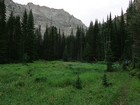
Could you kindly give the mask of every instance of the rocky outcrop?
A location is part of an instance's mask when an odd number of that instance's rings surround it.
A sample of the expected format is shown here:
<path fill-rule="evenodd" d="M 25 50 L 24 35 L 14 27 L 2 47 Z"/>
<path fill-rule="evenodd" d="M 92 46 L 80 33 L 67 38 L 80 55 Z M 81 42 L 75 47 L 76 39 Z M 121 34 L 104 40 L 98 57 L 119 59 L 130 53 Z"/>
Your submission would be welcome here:
<path fill-rule="evenodd" d="M 27 10 L 27 12 L 32 9 L 35 21 L 35 27 L 39 27 L 37 26 L 41 25 L 42 31 L 42 33 L 44 33 L 46 28 L 46 25 L 51 26 L 55 26 L 59 29 L 60 29 L 62 33 L 63 31 L 65 35 L 69 35 L 72 29 L 73 29 L 73 30 L 75 34 L 77 26 L 81 26 L 86 29 L 86 26 L 80 21 L 82 20 L 77 19 L 72 15 L 69 14 L 69 13 L 62 9 L 56 9 L 43 6 L 35 5 L 32 3 L 28 3 L 27 5 L 23 5 L 19 4 L 16 3 L 11 0 L 5 0 L 7 12 L 7 18 L 11 12 L 12 10 L 14 14 L 14 15 L 18 15 L 22 17 L 22 15 L 25 9 Z"/>

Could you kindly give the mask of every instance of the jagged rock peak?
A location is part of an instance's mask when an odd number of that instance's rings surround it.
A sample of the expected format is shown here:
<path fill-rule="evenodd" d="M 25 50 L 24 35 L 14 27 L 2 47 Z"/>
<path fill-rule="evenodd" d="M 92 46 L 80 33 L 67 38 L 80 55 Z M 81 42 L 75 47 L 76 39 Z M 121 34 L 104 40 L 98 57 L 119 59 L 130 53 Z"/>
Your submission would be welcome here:
<path fill-rule="evenodd" d="M 72 28 L 73 30 L 73 32 L 76 33 L 77 26 L 81 26 L 86 29 L 86 27 L 82 22 L 82 21 L 76 18 L 72 15 L 69 14 L 69 13 L 62 9 L 57 9 L 51 8 L 44 6 L 35 5 L 32 3 L 31 2 L 26 5 L 22 5 L 14 2 L 11 0 L 5 0 L 7 11 L 7 15 L 6 13 L 7 17 L 8 17 L 11 11 L 13 11 L 14 15 L 18 15 L 22 17 L 22 15 L 25 9 L 26 9 L 28 13 L 31 8 L 34 16 L 35 22 L 35 27 L 38 27 L 40 24 L 42 27 L 42 33 L 44 33 L 46 28 L 46 23 L 49 26 L 55 26 L 62 31 L 60 32 L 64 32 L 65 35 L 70 35 Z"/>

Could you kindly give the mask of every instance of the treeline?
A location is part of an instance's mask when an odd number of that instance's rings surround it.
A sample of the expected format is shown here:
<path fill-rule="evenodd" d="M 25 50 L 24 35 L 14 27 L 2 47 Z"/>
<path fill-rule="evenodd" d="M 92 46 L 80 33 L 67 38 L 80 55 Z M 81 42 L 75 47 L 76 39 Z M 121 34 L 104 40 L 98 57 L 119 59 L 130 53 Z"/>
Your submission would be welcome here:
<path fill-rule="evenodd" d="M 25 11 L 22 19 L 18 16 L 13 16 L 13 12 L 12 11 L 9 17 L 6 22 L 6 9 L 5 5 L 4 0 L 0 0 L 0 63 L 14 63 L 26 61 L 30 62 L 36 59 L 37 55 L 36 48 L 37 50 L 37 40 L 39 36 L 36 35 L 34 31 L 35 31 L 34 24 L 34 20 L 33 15 L 31 10 L 27 15 L 26 9 Z"/>
<path fill-rule="evenodd" d="M 54 26 L 48 27 L 46 25 L 46 30 L 42 38 L 40 25 L 36 30 L 34 24 L 34 20 L 32 10 L 28 13 L 25 11 L 22 18 L 18 16 L 13 16 L 12 11 L 8 20 L 6 22 L 6 8 L 4 2 L 4 0 L 0 0 L 0 63 L 27 62 L 31 62 L 35 60 L 41 59 L 48 60 L 60 60 L 62 59 L 66 61 L 79 61 L 92 62 L 105 60 L 109 62 L 126 60 L 125 59 L 133 61 L 134 66 L 139 65 L 140 59 L 140 30 L 139 32 L 140 24 L 140 10 L 136 8 L 135 4 L 131 1 L 128 9 L 127 10 L 127 14 L 123 14 L 123 10 L 120 17 L 116 17 L 112 20 L 111 14 L 107 17 L 107 21 L 102 23 L 101 23 L 96 20 L 95 23 L 91 22 L 89 27 L 86 31 L 82 26 L 77 28 L 76 36 L 71 29 L 71 34 L 67 37 Z"/>
<path fill-rule="evenodd" d="M 89 27 L 85 33 L 85 31 L 82 27 L 78 27 L 77 30 L 76 36 L 73 35 L 73 31 L 71 35 L 66 38 L 65 50 L 64 53 L 68 61 L 69 60 L 77 60 L 90 62 L 97 61 L 101 61 L 105 60 L 108 61 L 108 60 L 112 61 L 116 61 L 126 59 L 131 59 L 131 53 L 126 54 L 127 43 L 125 41 L 127 40 L 128 36 L 127 32 L 126 23 L 124 17 L 123 10 L 120 18 L 116 17 L 114 18 L 116 19 L 112 19 L 111 14 L 107 17 L 107 21 L 102 23 L 98 22 L 98 20 L 95 21 L 95 23 L 91 22 Z"/>

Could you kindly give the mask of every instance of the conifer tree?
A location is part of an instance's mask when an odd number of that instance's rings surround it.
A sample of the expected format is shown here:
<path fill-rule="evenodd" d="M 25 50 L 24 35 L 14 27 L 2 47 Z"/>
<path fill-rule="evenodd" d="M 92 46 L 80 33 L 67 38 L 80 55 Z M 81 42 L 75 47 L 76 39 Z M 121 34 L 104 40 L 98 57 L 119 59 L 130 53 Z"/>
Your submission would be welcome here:
<path fill-rule="evenodd" d="M 113 49 L 114 44 L 113 46 L 114 36 L 113 23 L 112 17 L 111 12 L 109 18 L 107 22 L 108 34 L 106 42 L 107 40 L 107 51 L 108 53 L 108 49 L 114 50 Z M 109 49 L 109 47 L 110 47 L 110 48 Z M 113 52 L 112 51 L 112 53 L 113 53 Z"/>
<path fill-rule="evenodd" d="M 21 59 L 22 55 L 22 51 L 21 53 L 22 49 L 20 48 L 22 48 L 22 44 L 21 41 L 22 43 L 21 39 L 22 35 L 21 30 L 21 26 L 20 17 L 18 16 L 16 16 L 15 19 L 14 25 L 15 23 L 14 28 L 14 37 L 15 47 L 14 51 L 15 49 L 15 59 L 14 57 L 16 63 L 17 62 L 21 62 L 22 61 L 22 57 Z"/>
<path fill-rule="evenodd" d="M 66 39 L 64 33 L 64 31 L 61 38 L 61 40 L 60 47 L 61 45 L 60 49 L 61 47 L 60 51 L 61 55 L 60 54 L 61 57 L 59 58 L 63 58 L 63 54 L 65 49 L 66 43 Z"/>
<path fill-rule="evenodd" d="M 36 45 L 37 49 L 36 47 L 37 51 L 37 57 L 35 58 L 40 59 L 42 59 L 43 45 L 43 41 L 41 31 L 41 25 L 38 25 L 40 26 L 36 29 L 35 33 L 37 37 L 36 40 Z"/>
<path fill-rule="evenodd" d="M 49 52 L 48 51 L 49 56 L 48 54 L 49 60 L 54 60 L 56 56 L 56 52 L 57 54 L 56 49 L 56 42 L 55 42 L 57 38 L 56 39 L 57 35 L 57 28 L 53 26 L 51 28 L 50 26 L 49 35 L 49 44 L 48 42 L 49 46 L 48 48 Z"/>
<path fill-rule="evenodd" d="M 27 40 L 26 45 L 26 52 L 29 58 L 30 63 L 31 62 L 34 60 L 35 60 L 37 54 L 36 53 L 36 38 L 37 38 L 34 32 L 35 31 L 34 24 L 34 18 L 32 12 L 32 10 L 30 10 L 27 22 L 27 35 L 26 42 Z"/>
<path fill-rule="evenodd" d="M 21 60 L 21 28 L 20 17 L 18 16 L 14 17 L 12 12 L 7 22 L 7 28 L 6 26 L 7 31 L 7 35 L 9 40 L 8 41 L 8 59 L 9 61 L 7 62 L 12 63 L 20 62 Z"/>
<path fill-rule="evenodd" d="M 73 34 L 68 38 L 70 38 L 70 42 L 68 43 L 70 43 L 69 48 L 70 46 L 70 56 L 72 60 L 76 60 L 77 59 L 76 54 L 77 56 L 76 52 L 77 48 L 76 50 L 76 39 Z M 81 58 L 82 60 L 82 56 L 81 54 Z"/>
<path fill-rule="evenodd" d="M 13 12 L 11 12 L 10 16 L 7 23 L 7 28 L 6 26 L 7 30 L 8 42 L 8 62 L 14 62 L 15 52 L 14 53 L 15 47 L 14 34 L 14 28 L 15 22 L 14 24 L 15 18 L 13 15 Z"/>
<path fill-rule="evenodd" d="M 105 26 L 104 28 L 105 24 L 104 22 L 101 24 L 99 24 L 99 30 L 97 38 L 97 59 L 101 61 L 103 61 L 105 56 L 104 55 L 104 51 L 105 45 L 104 47 L 105 43 Z"/>
<path fill-rule="evenodd" d="M 6 10 L 5 1 L 4 0 L 0 0 L 0 63 L 6 63 L 7 61 L 7 37 L 5 33 L 5 29 L 6 21 L 5 23 L 6 19 Z"/>
<path fill-rule="evenodd" d="M 94 42 L 93 46 L 94 50 L 93 53 L 94 59 L 98 59 L 98 56 L 97 56 L 100 52 L 100 48 L 99 50 L 100 46 L 99 43 L 100 45 L 99 33 L 100 29 L 99 31 L 99 25 L 98 20 L 95 21 L 94 30 L 94 36 L 93 40 L 94 38 L 93 42 Z M 97 51 L 97 49 L 98 49 L 98 50 Z"/>
<path fill-rule="evenodd" d="M 67 60 L 73 60 L 74 58 L 73 57 L 77 55 L 73 55 L 75 51 L 74 50 L 75 45 L 74 47 L 75 36 L 74 38 L 73 33 L 72 31 L 71 34 L 71 35 L 66 38 L 66 46 L 64 52 L 63 58 L 67 59 L 65 58 L 68 57 Z M 77 58 L 76 56 L 75 60 Z M 76 52 L 77 52 L 77 51 L 76 50 Z"/>
<path fill-rule="evenodd" d="M 101 28 L 101 32 L 100 33 L 102 37 L 103 50 L 105 50 L 101 52 L 103 52 L 103 60 L 106 60 L 107 56 L 106 58 L 107 47 L 107 43 L 106 45 L 107 41 L 108 31 L 107 27 L 107 23 L 103 21 Z"/>
<path fill-rule="evenodd" d="M 65 61 L 69 61 L 70 59 L 70 55 L 68 51 L 68 46 L 66 44 L 63 54 L 63 60 Z"/>
<path fill-rule="evenodd" d="M 129 8 L 127 10 L 127 23 L 128 39 L 128 43 L 130 44 L 128 44 L 131 50 L 132 51 L 128 50 L 130 52 L 132 52 L 132 56 L 133 66 L 135 68 L 139 68 L 140 66 L 140 52 L 139 54 L 140 50 L 140 42 L 139 44 L 140 40 L 140 33 L 139 29 L 140 25 L 139 27 L 140 23 L 139 19 L 140 17 L 140 12 L 139 14 L 140 8 L 138 6 L 137 7 L 138 4 L 139 6 L 139 2 L 137 2 L 138 1 L 136 0 L 135 0 L 133 4 L 132 0 L 129 5 Z M 137 3 L 137 6 L 136 3 L 135 5 L 136 1 Z"/>
<path fill-rule="evenodd" d="M 120 40 L 119 36 L 120 38 L 119 31 L 120 27 L 120 23 L 119 19 L 115 16 L 113 24 L 113 28 L 114 32 L 113 30 L 114 34 L 113 32 L 113 38 L 112 42 L 113 46 L 112 45 L 112 50 L 114 57 L 114 61 L 116 61 L 120 59 L 120 51 L 121 47 L 120 49 L 120 43 L 118 42 L 120 42 L 119 38 Z"/>
<path fill-rule="evenodd" d="M 120 25 L 119 34 L 118 33 L 119 37 L 118 35 L 119 40 L 118 38 L 119 43 L 118 41 L 119 46 L 119 50 L 120 54 L 119 52 L 119 58 L 120 58 L 124 59 L 125 53 L 124 55 L 125 43 L 127 35 L 126 37 L 126 31 L 125 26 L 126 28 L 125 24 L 123 11 L 122 10 L 121 15 Z"/>
<path fill-rule="evenodd" d="M 47 59 L 48 56 L 49 47 L 48 49 L 49 46 L 49 37 L 48 28 L 46 24 L 46 29 L 44 34 L 43 43 L 43 59 L 47 60 L 48 58 Z"/>
<path fill-rule="evenodd" d="M 79 27 L 77 27 L 76 38 L 76 50 L 77 48 L 76 52 L 77 50 L 76 54 L 77 60 L 80 60 L 80 56 L 81 55 L 80 52 L 81 54 L 80 50 L 80 46 L 81 48 L 80 43 L 81 39 L 80 41 L 81 36 L 81 32 L 79 31 L 81 31 Z"/>
<path fill-rule="evenodd" d="M 93 22 L 90 22 L 90 25 L 88 31 L 87 29 L 86 37 L 85 41 L 86 39 L 86 44 L 84 52 L 84 56 L 86 56 L 86 59 L 89 58 L 87 59 L 91 61 L 89 62 L 93 61 L 94 55 L 93 57 L 93 52 L 95 52 L 93 45 L 96 43 L 92 40 L 94 40 L 94 29 Z M 87 51 L 91 53 L 86 53 L 86 49 L 90 50 L 91 51 Z M 89 54 L 91 55 L 88 55 Z"/>
<path fill-rule="evenodd" d="M 113 43 L 114 39 L 114 33 L 113 35 L 114 32 L 113 27 L 113 23 L 111 15 L 111 14 L 110 12 L 110 16 L 109 19 L 107 15 L 107 21 L 105 25 L 105 39 L 104 37 L 105 43 L 105 47 L 104 45 L 105 49 L 105 61 L 109 62 L 111 61 L 107 61 L 110 59 L 110 56 L 113 58 L 113 54 L 114 55 L 112 51 L 112 50 L 114 47 Z M 110 53 L 111 55 L 109 55 Z"/>
<path fill-rule="evenodd" d="M 21 57 L 23 62 L 26 60 L 24 59 L 25 57 L 23 56 L 27 55 L 27 45 L 28 47 L 27 43 L 27 39 L 28 29 L 27 25 L 28 21 L 27 11 L 25 10 L 23 14 L 22 21 L 21 25 L 23 25 L 21 27 L 22 31 L 21 44 L 21 51 L 22 49 L 21 53 L 22 51 Z"/>
<path fill-rule="evenodd" d="M 102 83 L 104 87 L 108 87 L 108 82 L 106 73 L 105 75 L 104 73 Z"/>
<path fill-rule="evenodd" d="M 106 26 L 107 30 L 107 34 L 105 39 L 106 47 L 106 53 L 105 51 L 106 58 L 105 59 L 107 63 L 107 71 L 109 71 L 109 72 L 113 70 L 112 66 L 112 62 L 113 56 L 112 48 L 113 44 L 112 46 L 113 34 L 113 25 L 111 15 L 111 13 L 109 19 L 107 16 L 107 25 L 106 23 L 107 27 Z"/>
<path fill-rule="evenodd" d="M 133 57 L 132 55 L 133 60 L 134 68 L 138 68 L 139 70 L 140 66 L 140 29 L 139 31 L 140 27 L 140 19 L 139 21 L 140 15 L 140 6 L 139 8 L 140 3 L 136 0 L 134 2 L 134 12 L 133 10 L 134 14 L 133 21 L 131 23 L 133 28 L 131 30 L 133 34 L 133 44 L 132 51 Z"/>
<path fill-rule="evenodd" d="M 84 32 L 82 27 L 77 27 L 76 38 L 76 52 L 77 50 L 76 54 L 77 53 L 76 57 L 77 55 L 77 60 L 78 60 L 82 61 L 83 57 L 84 47 L 84 39 L 85 37 Z"/>
<path fill-rule="evenodd" d="M 126 48 L 128 49 L 126 49 L 127 55 L 127 59 L 128 57 L 131 61 L 133 57 L 132 56 L 133 45 L 132 47 L 133 43 L 133 33 L 132 29 L 134 28 L 132 24 L 133 20 L 134 22 L 135 12 L 135 7 L 132 1 L 132 0 L 129 2 L 129 6 L 127 10 L 127 24 L 126 22 L 127 26 L 126 29 L 127 27 L 127 36 L 128 34 L 127 40 L 127 44 Z"/>
<path fill-rule="evenodd" d="M 82 89 L 82 82 L 81 82 L 79 74 L 78 73 L 75 85 L 76 89 Z"/>
<path fill-rule="evenodd" d="M 93 58 L 92 51 L 92 47 L 91 46 L 87 41 L 84 49 L 84 55 L 83 56 L 85 61 L 90 62 L 92 61 L 92 56 Z"/>
<path fill-rule="evenodd" d="M 57 49 L 57 59 L 61 59 L 61 32 L 59 28 L 58 36 Z"/>
<path fill-rule="evenodd" d="M 80 52 L 81 50 L 80 57 L 80 61 L 83 61 L 84 50 L 85 46 L 85 31 L 83 27 L 81 27 L 81 36 L 80 47 L 81 45 Z"/>
<path fill-rule="evenodd" d="M 54 37 L 53 41 L 54 45 L 53 54 L 54 52 L 54 58 L 52 59 L 57 60 L 58 59 L 59 53 L 59 47 L 58 49 L 59 45 L 59 37 L 57 32 L 57 28 L 55 27 L 53 27 L 53 31 Z"/>

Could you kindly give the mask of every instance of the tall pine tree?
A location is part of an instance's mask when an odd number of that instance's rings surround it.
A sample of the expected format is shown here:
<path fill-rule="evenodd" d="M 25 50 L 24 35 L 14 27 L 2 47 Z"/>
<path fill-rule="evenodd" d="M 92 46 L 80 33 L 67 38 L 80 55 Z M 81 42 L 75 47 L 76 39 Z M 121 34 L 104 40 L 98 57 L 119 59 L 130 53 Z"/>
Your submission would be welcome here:
<path fill-rule="evenodd" d="M 36 45 L 37 49 L 36 47 L 37 51 L 37 57 L 35 58 L 40 59 L 42 59 L 43 45 L 43 41 L 41 31 L 41 26 L 39 25 L 40 26 L 36 29 L 35 33 L 37 37 L 36 41 Z"/>
<path fill-rule="evenodd" d="M 36 49 L 36 38 L 37 38 L 34 31 L 35 31 L 34 22 L 34 18 L 32 12 L 32 10 L 30 10 L 27 22 L 27 31 L 26 46 L 26 52 L 29 58 L 30 63 L 31 62 L 36 59 L 36 54 L 37 56 Z"/>
<path fill-rule="evenodd" d="M 0 63 L 6 63 L 7 61 L 7 37 L 5 33 L 5 28 L 6 22 L 5 24 L 6 16 L 6 9 L 5 5 L 4 0 L 0 0 Z"/>
<path fill-rule="evenodd" d="M 28 18 L 27 11 L 25 10 L 23 14 L 22 21 L 22 28 L 21 26 L 22 31 L 21 44 L 21 53 L 22 51 L 21 57 L 23 62 L 26 61 L 27 51 L 26 53 L 27 49 L 27 45 L 28 47 L 27 42 L 27 38 L 28 30 L 28 26 L 27 28 L 28 24 L 27 26 Z"/>
<path fill-rule="evenodd" d="M 14 34 L 14 28 L 15 22 L 14 24 L 15 18 L 13 15 L 13 12 L 11 12 L 10 16 L 7 22 L 7 28 L 6 26 L 8 38 L 8 62 L 14 62 L 15 52 L 14 53 L 15 47 Z"/>

